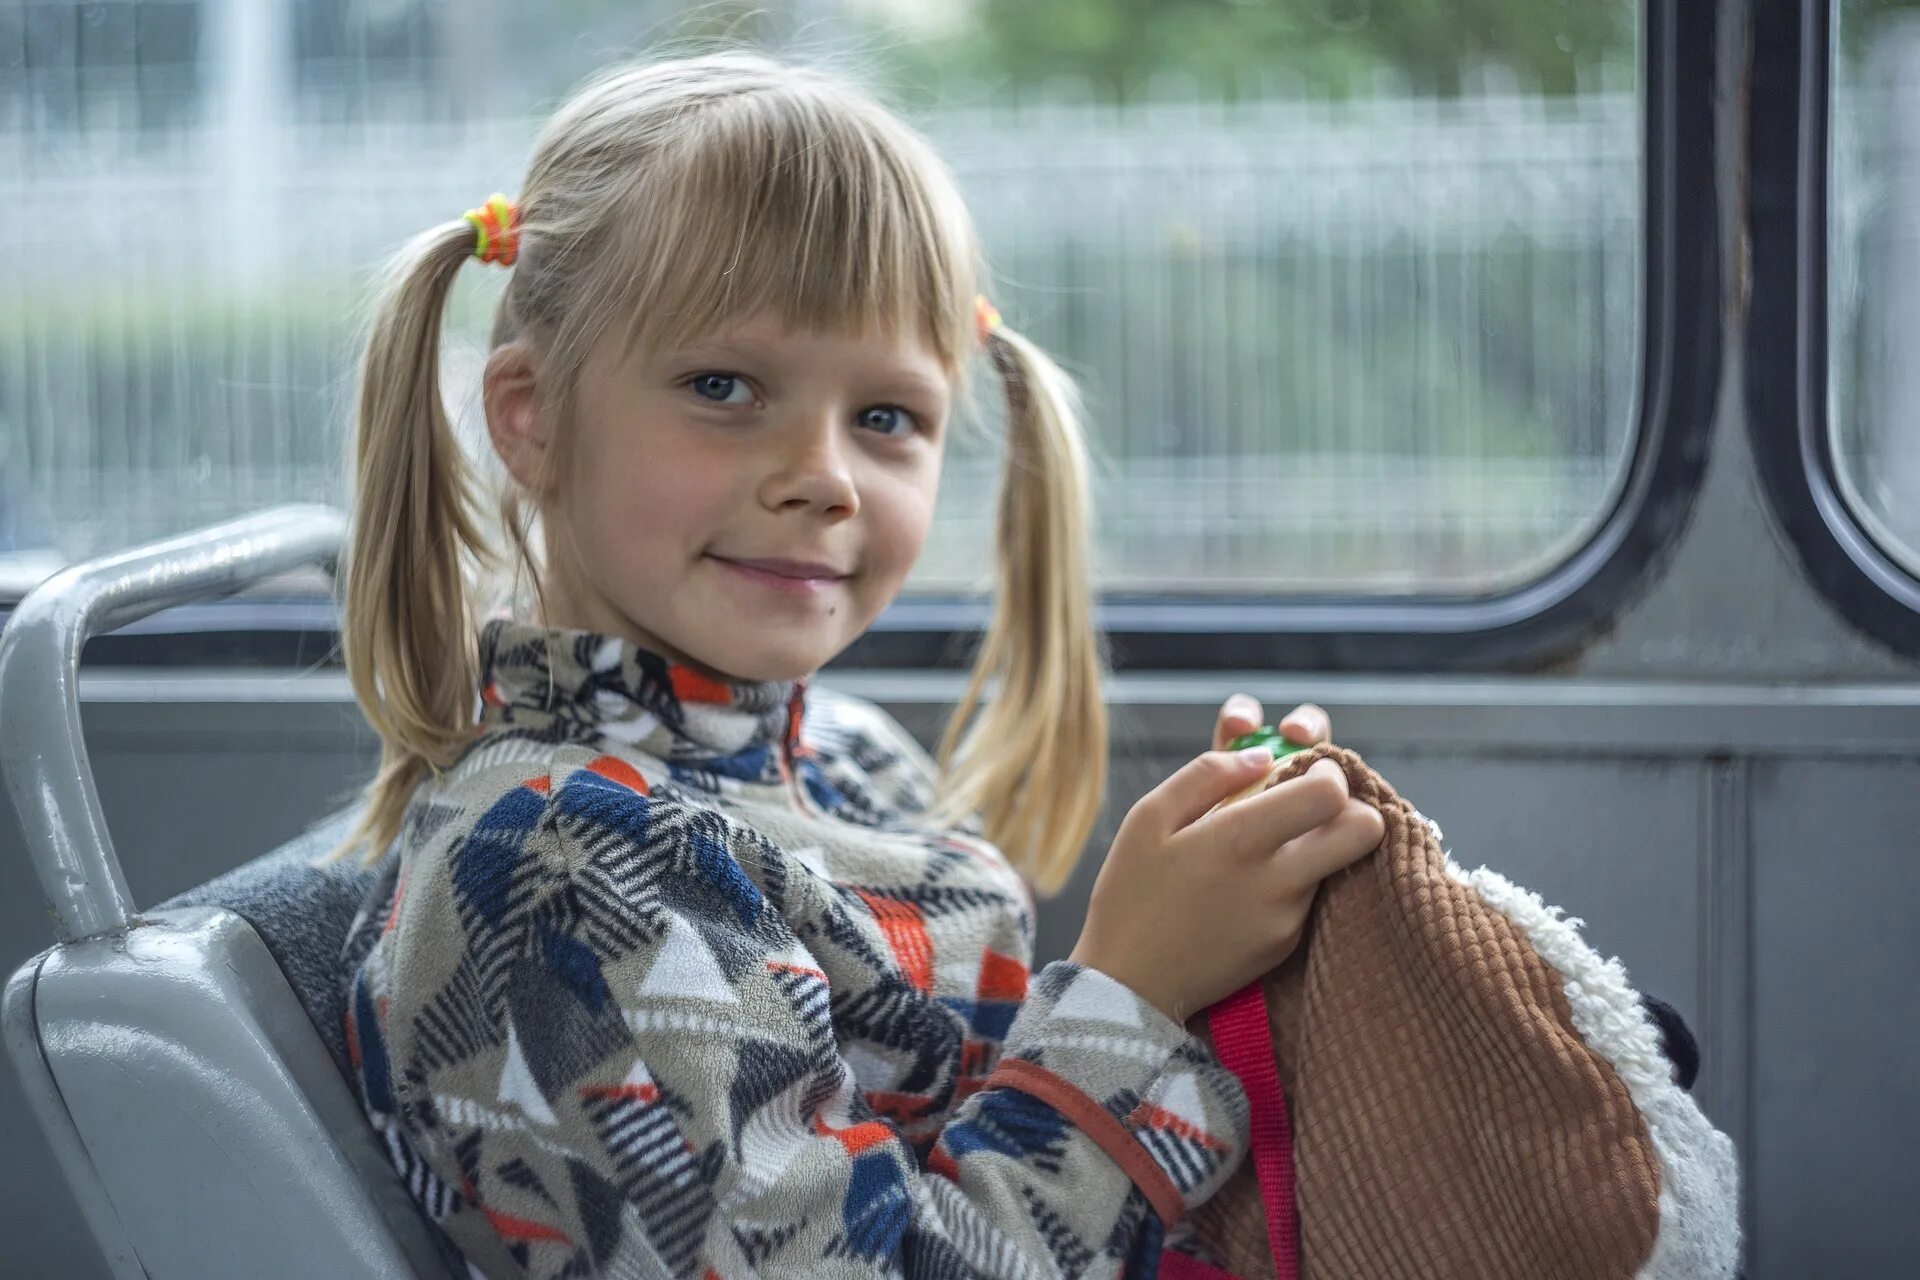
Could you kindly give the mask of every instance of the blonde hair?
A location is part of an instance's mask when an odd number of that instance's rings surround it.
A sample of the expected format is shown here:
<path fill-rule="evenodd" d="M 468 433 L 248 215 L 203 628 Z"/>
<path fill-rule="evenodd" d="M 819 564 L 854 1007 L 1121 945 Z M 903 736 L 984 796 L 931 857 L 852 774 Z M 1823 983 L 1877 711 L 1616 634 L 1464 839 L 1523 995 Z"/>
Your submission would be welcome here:
<path fill-rule="evenodd" d="M 534 349 L 543 411 L 567 423 L 585 354 L 618 321 L 621 340 L 644 347 L 706 334 L 769 308 L 792 327 L 856 332 L 914 323 L 957 383 L 977 345 L 973 301 L 983 269 L 975 232 L 950 173 L 923 139 L 878 103 L 829 74 L 737 51 L 615 68 L 595 78 L 561 106 L 540 133 L 518 201 L 522 225 L 517 259 L 495 315 L 490 346 L 525 340 Z M 477 717 L 477 576 L 512 564 L 539 586 L 530 501 L 508 481 L 499 505 L 510 557 L 489 538 L 480 486 L 453 433 L 437 378 L 442 315 L 454 275 L 473 253 L 473 226 L 456 218 L 414 237 L 390 263 L 366 338 L 357 397 L 352 528 L 344 564 L 343 649 L 355 695 L 383 746 L 364 812 L 335 857 L 357 848 L 370 863 L 395 840 L 417 785 L 449 767 L 473 739 Z M 1044 895 L 1064 885 L 1096 820 L 1107 773 L 1107 721 L 1100 683 L 1108 660 L 1091 611 L 1088 461 L 1072 382 L 1041 350 L 1003 324 L 986 345 L 1006 398 L 1006 437 L 995 540 L 996 602 L 968 684 L 937 746 L 941 776 L 929 818 L 950 827 L 977 812 L 984 832 Z"/>

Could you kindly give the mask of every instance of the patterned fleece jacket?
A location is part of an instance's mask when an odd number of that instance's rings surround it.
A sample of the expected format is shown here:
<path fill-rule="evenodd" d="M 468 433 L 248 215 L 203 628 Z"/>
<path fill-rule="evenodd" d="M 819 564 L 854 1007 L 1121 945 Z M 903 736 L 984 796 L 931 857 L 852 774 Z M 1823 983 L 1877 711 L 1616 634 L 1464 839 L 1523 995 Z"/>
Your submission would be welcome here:
<path fill-rule="evenodd" d="M 925 824 L 936 772 L 922 748 L 877 706 L 801 682 L 721 683 L 616 638 L 494 619 L 482 630 L 483 710 L 474 741 L 454 768 L 420 788 L 406 812 L 399 860 L 371 893 L 346 944 L 347 1034 L 362 1104 L 412 1194 L 481 1276 L 504 1277 L 1150 1277 L 1165 1249 L 1201 1252 L 1182 1216 L 1218 1189 L 1245 1153 L 1250 1115 L 1244 1090 L 1205 1045 L 1112 977 L 1066 961 L 1030 973 L 1035 912 L 1027 887 L 972 819 L 955 830 Z"/>

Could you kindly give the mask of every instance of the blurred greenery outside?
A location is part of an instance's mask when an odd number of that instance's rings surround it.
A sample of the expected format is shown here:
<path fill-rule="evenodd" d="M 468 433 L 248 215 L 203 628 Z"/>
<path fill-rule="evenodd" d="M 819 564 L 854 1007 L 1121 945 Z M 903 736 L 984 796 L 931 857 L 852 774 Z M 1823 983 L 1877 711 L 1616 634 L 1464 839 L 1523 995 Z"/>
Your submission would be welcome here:
<path fill-rule="evenodd" d="M 1500 239 L 1450 255 L 1395 240 L 1357 250 L 1284 240 L 1250 249 L 1200 238 L 1173 244 L 1047 246 L 1043 257 L 990 250 L 1002 309 L 1087 382 L 1095 447 L 1108 472 L 1131 456 L 1210 456 L 1244 476 L 1281 475 L 1362 435 L 1369 450 L 1418 458 L 1581 459 L 1612 468 L 1629 445 L 1638 359 L 1637 319 L 1622 329 L 1619 308 L 1637 292 L 1602 297 L 1594 283 L 1618 269 L 1589 246 L 1527 246 Z M 432 79 L 453 24 L 498 20 L 489 100 L 536 117 L 589 69 L 621 53 L 736 42 L 827 62 L 864 77 L 916 122 L 958 109 L 993 115 L 1036 103 L 1128 108 L 1170 103 L 1323 102 L 1329 113 L 1379 98 L 1452 100 L 1490 93 L 1549 99 L 1633 91 L 1637 6 L 1620 0 L 1011 0 L 697 5 L 570 0 L 539 6 L 537 19 L 501 3 L 380 4 L 386 23 L 352 30 L 349 0 L 309 0 L 296 6 L 307 66 L 347 65 L 368 104 L 382 85 Z M 128 438 L 89 445 L 61 431 L 37 469 L 68 474 L 103 457 L 132 476 L 162 473 L 171 460 L 233 453 L 232 422 L 256 436 L 243 455 L 322 480 L 338 478 L 358 316 L 375 261 L 354 274 L 273 275 L 269 289 L 182 291 L 178 274 L 83 291 L 16 285 L 0 319 L 0 349 L 27 370 L 58 360 L 86 362 L 101 400 L 119 403 L 143 425 Z M 1501 503 L 1526 504 L 1465 465 L 1427 476 L 1490 515 L 1481 546 L 1448 548 L 1444 530 L 1423 546 L 1419 572 L 1485 578 L 1539 530 L 1498 533 Z M 1385 530 L 1320 544 L 1326 582 L 1417 590 L 1418 576 L 1381 570 L 1380 558 L 1408 555 Z M 1221 290 L 1239 323 L 1225 352 L 1198 349 L 1207 331 L 1173 326 L 1127 282 L 1148 280 L 1163 297 L 1214 306 Z M 1231 386 L 1312 387 L 1319 413 L 1250 422 L 1209 380 L 1224 371 Z M 62 550 L 76 555 L 124 534 L 124 496 L 97 490 L 98 513 L 53 512 Z M 1107 549 L 1133 579 L 1186 575 L 1190 548 L 1137 539 Z M 482 342 L 493 289 L 462 283 L 446 324 L 455 342 Z M 0 64 L 35 66 L 33 18 L 0 10 Z M 1273 302 L 1314 287 L 1332 293 L 1331 323 L 1301 326 Z M 221 387 L 234 409 L 217 415 L 177 410 L 208 387 Z M 1242 564 L 1300 550 L 1282 531 L 1263 546 L 1235 546 Z M 1153 404 L 1126 384 L 1125 365 L 1154 365 Z M 0 415 L 31 411 L 31 387 L 0 388 Z M 975 464 L 978 484 L 956 483 L 957 504 L 979 504 L 992 468 Z M 1103 348 L 1117 327 L 1139 341 L 1118 362 Z M 932 576 L 959 574 L 976 552 L 962 546 Z M 198 33 L 167 46 L 185 64 L 198 57 Z M 457 114 L 466 89 L 446 84 L 441 107 Z M 1431 317 L 1464 314 L 1478 324 L 1437 329 Z M 264 371 L 281 394 L 266 398 L 251 371 Z M 1150 509 L 1127 525 L 1153 532 Z M 1444 281 L 1468 293 L 1435 299 Z"/>

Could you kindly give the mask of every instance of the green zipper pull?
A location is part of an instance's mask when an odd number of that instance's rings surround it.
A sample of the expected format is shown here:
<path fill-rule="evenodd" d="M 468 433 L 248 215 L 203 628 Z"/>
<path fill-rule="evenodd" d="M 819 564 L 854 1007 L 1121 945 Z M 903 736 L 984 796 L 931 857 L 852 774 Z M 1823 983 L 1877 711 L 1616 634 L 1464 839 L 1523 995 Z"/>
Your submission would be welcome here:
<path fill-rule="evenodd" d="M 1310 749 L 1308 745 L 1296 744 L 1285 740 L 1277 728 L 1270 724 L 1235 738 L 1228 744 L 1226 749 L 1236 751 L 1255 746 L 1267 746 L 1276 759 Z"/>

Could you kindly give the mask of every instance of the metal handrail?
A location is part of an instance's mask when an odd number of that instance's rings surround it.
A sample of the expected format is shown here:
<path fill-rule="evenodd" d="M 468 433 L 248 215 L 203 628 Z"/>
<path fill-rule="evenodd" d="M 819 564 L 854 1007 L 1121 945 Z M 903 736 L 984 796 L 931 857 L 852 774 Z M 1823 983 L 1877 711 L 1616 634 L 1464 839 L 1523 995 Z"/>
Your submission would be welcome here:
<path fill-rule="evenodd" d="M 135 909 L 102 812 L 83 736 L 77 686 L 80 655 L 88 639 L 176 605 L 233 593 L 258 581 L 303 565 L 335 566 L 345 538 L 346 517 L 334 509 L 310 503 L 280 507 L 69 567 L 40 584 L 20 601 L 0 635 L 0 767 L 21 823 L 30 858 L 65 942 L 127 927 Z"/>

